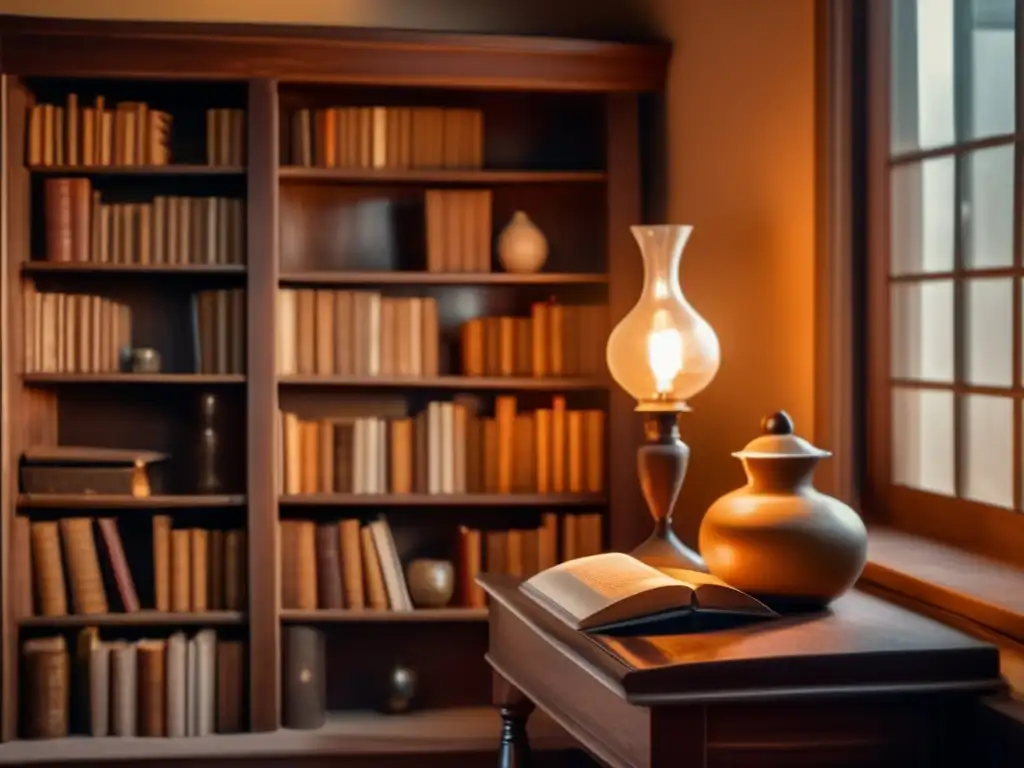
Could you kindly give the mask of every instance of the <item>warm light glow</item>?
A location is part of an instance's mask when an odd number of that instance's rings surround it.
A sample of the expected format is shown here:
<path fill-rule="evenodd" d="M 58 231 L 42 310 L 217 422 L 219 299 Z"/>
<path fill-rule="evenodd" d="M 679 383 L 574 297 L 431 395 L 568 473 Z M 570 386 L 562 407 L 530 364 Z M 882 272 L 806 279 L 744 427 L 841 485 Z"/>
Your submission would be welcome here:
<path fill-rule="evenodd" d="M 644 265 L 644 287 L 637 303 L 616 326 L 609 337 L 606 350 L 606 362 L 615 381 L 638 402 L 638 407 L 648 410 L 681 410 L 686 408 L 687 400 L 701 391 L 712 381 L 719 367 L 720 351 L 717 336 L 709 324 L 696 312 L 683 295 L 679 282 L 679 270 L 683 248 L 691 231 L 691 226 L 633 226 L 632 231 L 640 247 Z"/>
<path fill-rule="evenodd" d="M 647 338 L 648 361 L 657 383 L 657 391 L 659 395 L 670 393 L 674 379 L 683 368 L 683 340 L 678 330 L 668 326 L 671 319 L 665 310 L 658 310 L 654 319 L 654 327 Z"/>

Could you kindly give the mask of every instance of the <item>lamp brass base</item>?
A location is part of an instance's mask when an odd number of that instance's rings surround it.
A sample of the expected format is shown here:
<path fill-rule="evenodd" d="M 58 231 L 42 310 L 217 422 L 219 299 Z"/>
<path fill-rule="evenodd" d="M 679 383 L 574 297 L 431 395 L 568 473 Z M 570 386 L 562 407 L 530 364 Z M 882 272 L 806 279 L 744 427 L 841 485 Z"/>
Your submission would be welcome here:
<path fill-rule="evenodd" d="M 642 490 L 655 524 L 654 530 L 648 539 L 631 552 L 632 556 L 655 568 L 678 568 L 708 572 L 701 557 L 682 543 L 672 530 L 672 512 L 685 477 L 690 453 L 687 445 L 680 439 L 676 411 L 648 413 L 645 423 L 645 431 L 648 442 L 638 450 L 638 470 Z"/>

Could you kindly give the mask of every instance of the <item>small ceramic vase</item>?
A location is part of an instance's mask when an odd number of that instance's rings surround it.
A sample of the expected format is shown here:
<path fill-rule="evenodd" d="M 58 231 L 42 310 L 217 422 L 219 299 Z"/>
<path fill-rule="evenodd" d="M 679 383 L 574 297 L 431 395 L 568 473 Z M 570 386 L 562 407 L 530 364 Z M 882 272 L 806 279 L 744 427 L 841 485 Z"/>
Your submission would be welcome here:
<path fill-rule="evenodd" d="M 713 503 L 701 523 L 698 546 L 710 572 L 732 586 L 753 595 L 780 611 L 819 610 L 848 590 L 858 578 L 866 562 L 867 534 L 861 518 L 846 504 L 813 488 L 812 474 L 820 459 L 832 455 L 795 435 L 792 420 L 784 411 L 764 419 L 763 434 L 734 455 L 742 461 L 748 480 L 747 486 L 726 494 Z"/>
<path fill-rule="evenodd" d="M 510 273 L 536 273 L 542 268 L 548 255 L 548 242 L 544 235 L 524 211 L 517 211 L 498 237 L 498 256 L 504 270 Z"/>
<path fill-rule="evenodd" d="M 416 607 L 425 608 L 440 608 L 448 604 L 452 598 L 454 589 L 454 569 L 452 563 L 446 560 L 416 559 L 409 563 L 406 574 L 410 595 Z"/>
<path fill-rule="evenodd" d="M 386 683 L 385 695 L 380 703 L 379 708 L 384 712 L 391 714 L 399 714 L 407 712 L 412 708 L 418 689 L 418 676 L 414 670 L 398 662 L 389 672 Z"/>

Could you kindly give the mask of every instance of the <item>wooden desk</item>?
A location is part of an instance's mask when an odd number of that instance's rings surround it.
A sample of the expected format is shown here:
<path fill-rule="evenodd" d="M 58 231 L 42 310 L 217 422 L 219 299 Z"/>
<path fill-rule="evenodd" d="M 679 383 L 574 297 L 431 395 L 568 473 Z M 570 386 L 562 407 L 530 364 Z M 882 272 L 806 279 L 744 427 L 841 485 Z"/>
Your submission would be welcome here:
<path fill-rule="evenodd" d="M 580 634 L 517 590 L 517 579 L 487 574 L 478 580 L 490 596 L 489 662 L 494 672 L 494 697 L 503 719 L 501 762 L 502 768 L 518 768 L 529 763 L 524 724 L 535 705 L 557 721 L 597 759 L 616 768 L 637 766 L 691 768 L 762 766 L 970 766 L 976 698 L 1002 689 L 996 648 L 864 593 L 852 592 L 835 603 L 830 613 L 703 635 L 618 638 Z"/>

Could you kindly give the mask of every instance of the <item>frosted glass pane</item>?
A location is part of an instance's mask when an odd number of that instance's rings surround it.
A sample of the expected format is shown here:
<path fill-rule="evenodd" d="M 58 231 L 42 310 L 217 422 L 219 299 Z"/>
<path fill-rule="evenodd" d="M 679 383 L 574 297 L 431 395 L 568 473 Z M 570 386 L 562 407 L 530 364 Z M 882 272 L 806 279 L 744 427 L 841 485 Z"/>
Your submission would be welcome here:
<path fill-rule="evenodd" d="M 1013 403 L 1010 397 L 970 395 L 965 397 L 963 407 L 963 494 L 965 498 L 985 503 L 1009 508 L 1013 507 Z"/>
<path fill-rule="evenodd" d="M 990 18 L 976 20 L 993 25 L 974 29 L 972 33 L 971 114 L 968 122 L 969 138 L 983 138 L 995 135 L 1013 133 L 1015 129 L 1015 34 L 1014 25 L 1015 5 L 1014 0 L 975 0 L 975 9 L 980 11 L 979 6 L 988 6 L 986 15 Z"/>
<path fill-rule="evenodd" d="M 952 280 L 929 280 L 916 283 L 897 283 L 891 287 L 891 375 L 896 378 L 951 382 L 954 376 L 954 293 Z"/>
<path fill-rule="evenodd" d="M 1014 148 L 1012 144 L 973 152 L 965 158 L 965 174 L 962 207 L 964 228 L 964 257 L 967 268 L 1003 267 L 1012 265 L 1013 247 L 1013 206 Z"/>
<path fill-rule="evenodd" d="M 1012 386 L 1013 327 L 1012 300 L 1012 280 L 1008 278 L 976 278 L 965 281 L 966 381 L 971 384 L 986 386 Z"/>
<path fill-rule="evenodd" d="M 890 229 L 890 262 L 892 274 L 909 274 L 952 271 L 954 256 L 954 215 L 956 210 L 955 187 L 955 158 L 942 157 L 897 167 L 891 172 Z"/>
<path fill-rule="evenodd" d="M 953 393 L 947 391 L 894 388 L 892 396 L 892 475 L 894 483 L 946 495 L 954 495 L 954 460 Z"/>

